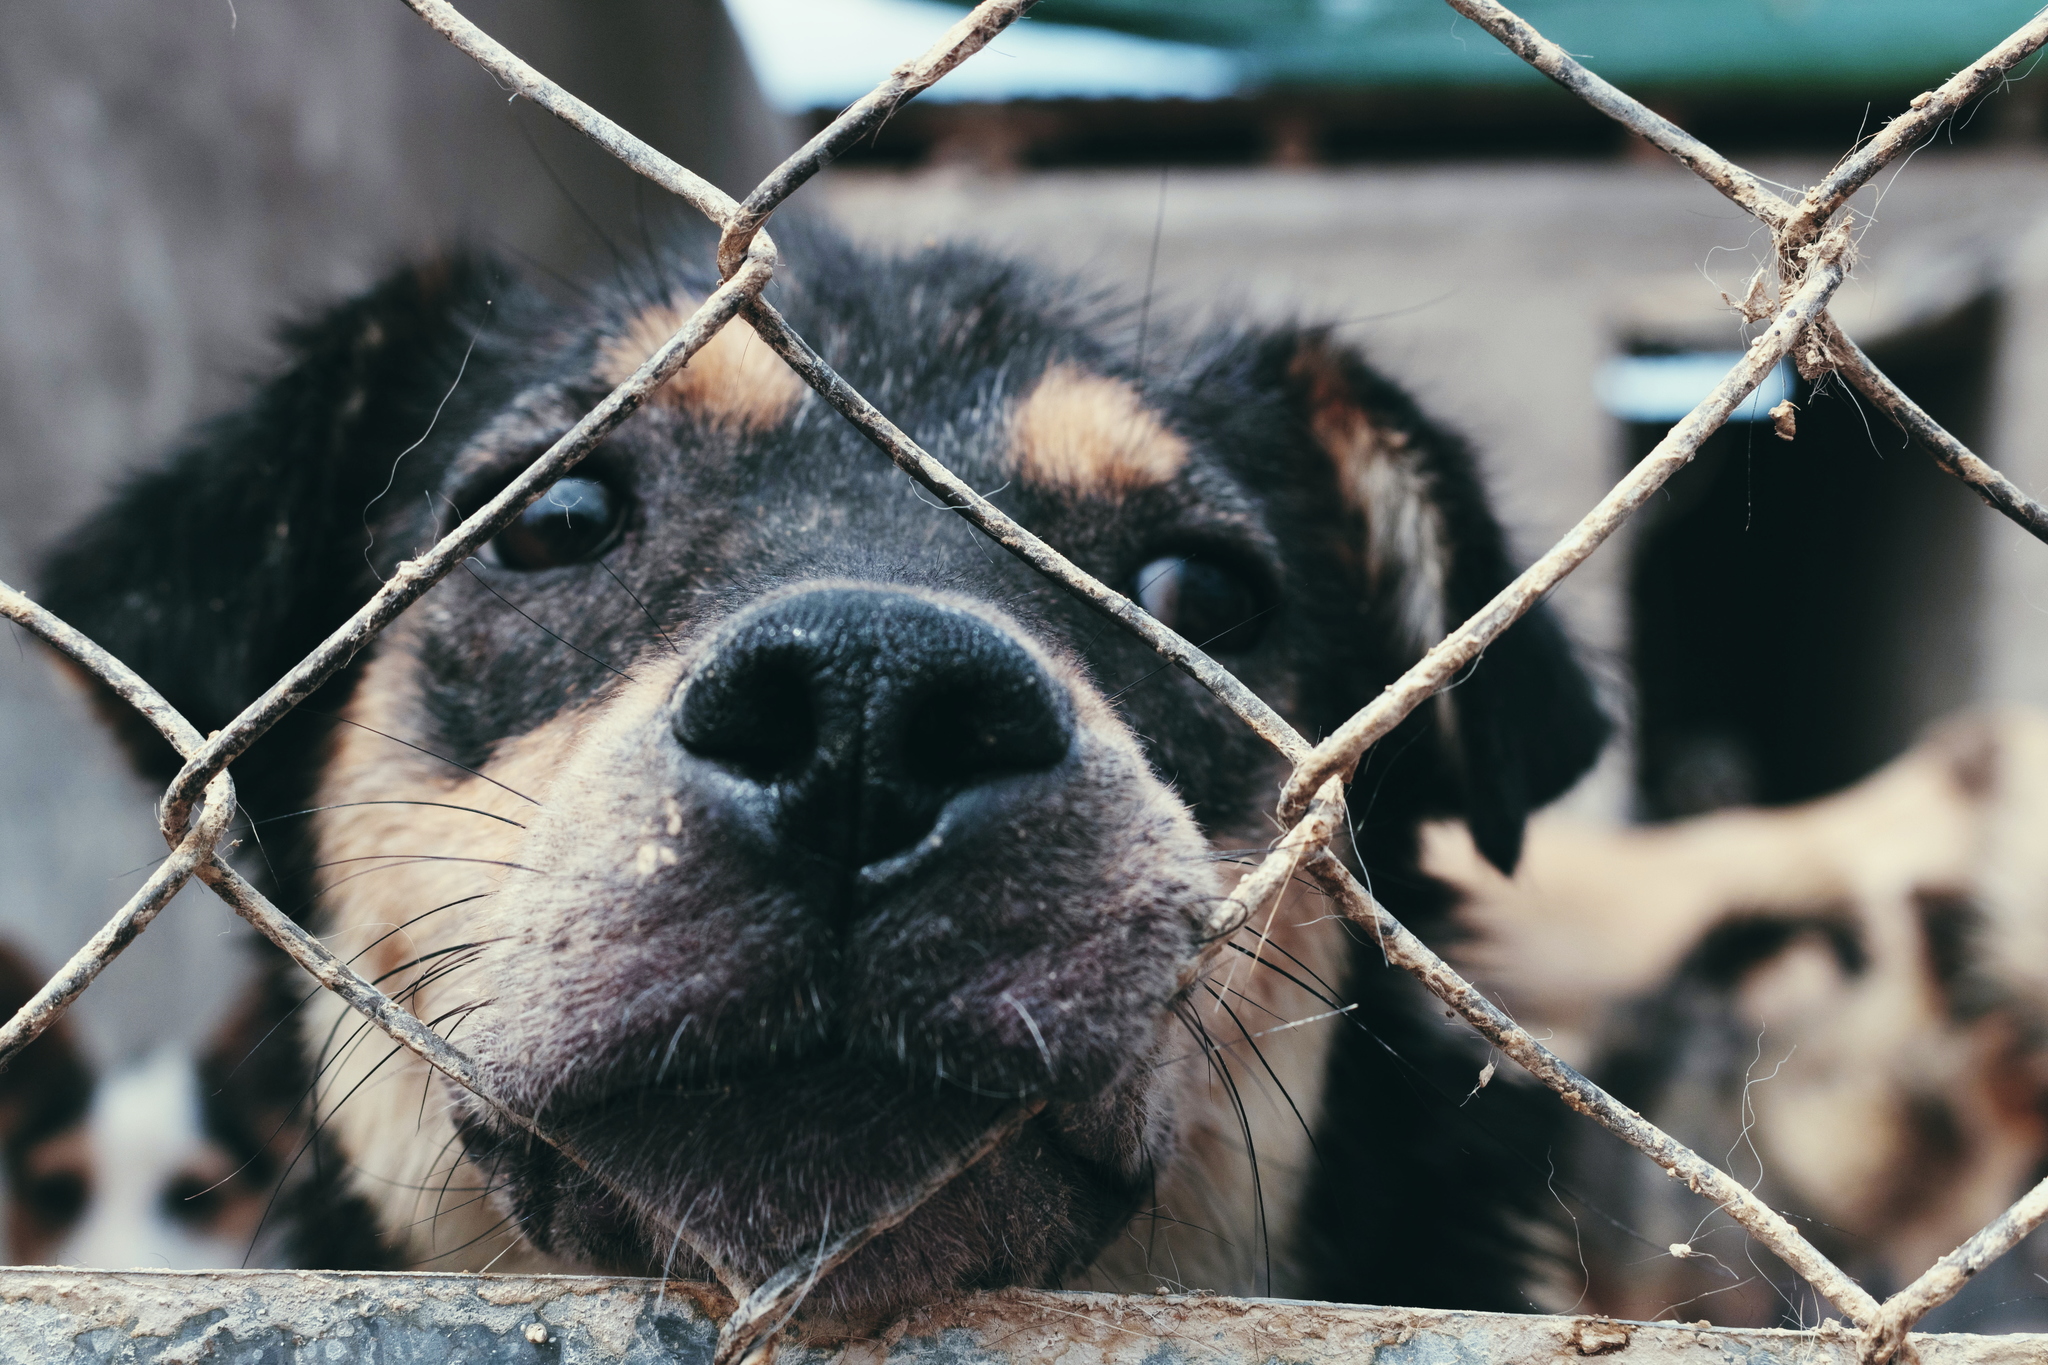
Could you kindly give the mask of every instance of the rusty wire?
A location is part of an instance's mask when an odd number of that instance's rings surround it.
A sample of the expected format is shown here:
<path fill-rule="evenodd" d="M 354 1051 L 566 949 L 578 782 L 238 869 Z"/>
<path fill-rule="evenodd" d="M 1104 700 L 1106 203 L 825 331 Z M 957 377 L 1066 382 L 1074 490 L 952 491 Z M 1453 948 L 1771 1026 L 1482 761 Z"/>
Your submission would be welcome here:
<path fill-rule="evenodd" d="M 223 729 L 205 738 L 125 665 L 14 589 L 0 583 L 0 610 L 95 676 L 167 738 L 186 761 L 161 802 L 160 825 L 172 852 L 134 896 L 0 1031 L 0 1066 L 48 1026 L 195 875 L 326 988 L 525 1133 L 552 1145 L 659 1225 L 668 1222 L 537 1123 L 492 1095 L 474 1061 L 340 960 L 230 867 L 220 846 L 236 809 L 228 766 L 431 587 L 573 467 L 727 324 L 739 318 L 901 469 L 1003 547 L 1125 628 L 1213 693 L 1293 765 L 1278 806 L 1288 830 L 1203 927 L 1209 948 L 1183 966 L 1183 984 L 1194 981 L 1230 930 L 1267 914 L 1296 872 L 1305 872 L 1404 969 L 1534 1077 L 1723 1209 L 1862 1329 L 1866 1365 L 1911 1355 L 1909 1328 L 2048 1218 L 2048 1180 L 1882 1305 L 1745 1188 L 1556 1058 L 1378 904 L 1331 847 L 1346 822 L 1342 785 L 1367 749 L 1459 673 L 1581 563 L 1687 462 L 1772 369 L 1790 355 L 1810 377 L 1833 370 L 1874 401 L 1947 471 L 2036 537 L 2048 541 L 2048 511 L 1945 431 L 1879 371 L 1828 315 L 1829 300 L 1853 267 L 1856 217 L 1842 211 L 1856 191 L 2048 42 L 2048 16 L 2038 17 L 1893 121 L 1795 202 L 1587 69 L 1497 0 L 1446 0 L 1537 69 L 1682 163 L 1773 230 L 1780 297 L 1753 321 L 1769 321 L 1731 372 L 1557 544 L 1322 743 L 1312 746 L 1228 670 L 998 510 L 921 447 L 840 377 L 760 294 L 780 262 L 765 225 L 779 204 L 854 141 L 1028 12 L 1037 0 L 985 0 L 921 56 L 903 64 L 738 201 L 632 135 L 504 48 L 444 0 L 403 0 L 431 27 L 520 95 L 576 128 L 630 168 L 685 200 L 722 230 L 716 259 L 723 281 L 660 349 L 493 499 L 418 558 L 406 561 L 366 604 Z M 1035 1110 L 1019 1106 L 890 1205 L 849 1228 L 819 1254 L 749 1286 L 681 1228 L 667 1228 L 701 1255 L 740 1303 L 720 1334 L 716 1365 L 766 1365 L 779 1333 L 816 1281 L 1012 1134 Z"/>

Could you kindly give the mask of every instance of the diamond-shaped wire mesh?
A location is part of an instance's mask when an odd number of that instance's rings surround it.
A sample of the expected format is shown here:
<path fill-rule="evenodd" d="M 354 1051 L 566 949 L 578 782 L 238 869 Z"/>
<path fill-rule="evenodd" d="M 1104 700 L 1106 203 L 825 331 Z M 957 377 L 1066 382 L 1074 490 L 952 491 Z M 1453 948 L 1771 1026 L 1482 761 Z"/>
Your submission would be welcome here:
<path fill-rule="evenodd" d="M 1446 0 L 1539 71 L 1685 165 L 1771 230 L 1776 252 L 1742 304 L 1747 321 L 1763 324 L 1735 368 L 1550 550 L 1328 738 L 1313 746 L 1227 669 L 992 506 L 860 395 L 761 297 L 779 262 L 766 225 L 774 209 L 835 157 L 1029 11 L 1037 0 L 985 0 L 926 53 L 903 64 L 738 201 L 642 141 L 519 59 L 443 0 L 404 0 L 424 22 L 514 91 L 577 129 L 633 170 L 685 201 L 722 230 L 716 258 L 722 281 L 669 340 L 488 503 L 426 552 L 406 561 L 353 616 L 223 729 L 204 738 L 126 665 L 13 588 L 0 583 L 0 611 L 90 671 L 167 738 L 186 761 L 160 803 L 160 825 L 172 852 L 121 910 L 0 1030 L 0 1065 L 48 1028 L 188 880 L 197 877 L 316 979 L 403 1046 L 632 1203 L 564 1140 L 491 1093 L 475 1061 L 329 951 L 231 867 L 218 848 L 236 807 L 230 765 L 402 613 L 594 449 L 736 317 L 897 466 L 1002 547 L 1146 643 L 1216 696 L 1292 765 L 1278 808 L 1287 831 L 1211 917 L 1205 952 L 1182 965 L 1182 985 L 1191 985 L 1233 927 L 1264 918 L 1292 879 L 1305 875 L 1423 985 L 1502 1053 L 1732 1217 L 1855 1324 L 1865 1365 L 1911 1354 L 1908 1329 L 2048 1218 L 2048 1180 L 1881 1304 L 1748 1189 L 1567 1066 L 1392 917 L 1329 848 L 1345 825 L 1344 784 L 1367 750 L 1463 669 L 1592 553 L 1679 470 L 1774 368 L 1789 356 L 1808 379 L 1837 372 L 1993 508 L 2048 542 L 2048 510 L 1954 439 L 1880 372 L 1828 315 L 1830 301 L 1853 267 L 1859 218 L 1844 206 L 1882 168 L 1919 145 L 2048 40 L 2048 17 L 2037 17 L 1848 154 L 1796 202 L 1594 74 L 1495 0 Z M 739 1302 L 719 1333 L 715 1365 L 761 1365 L 809 1285 L 917 1207 L 1036 1112 L 1026 1104 L 831 1246 L 757 1285 L 744 1281 L 679 1227 L 669 1231 L 705 1258 Z"/>

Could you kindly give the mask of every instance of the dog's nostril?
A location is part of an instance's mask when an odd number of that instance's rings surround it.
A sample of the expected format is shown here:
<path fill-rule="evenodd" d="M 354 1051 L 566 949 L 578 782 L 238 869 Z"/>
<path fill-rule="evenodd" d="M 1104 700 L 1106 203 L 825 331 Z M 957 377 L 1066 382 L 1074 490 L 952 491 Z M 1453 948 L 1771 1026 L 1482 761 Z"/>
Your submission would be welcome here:
<path fill-rule="evenodd" d="M 1005 686 L 999 679 L 975 678 L 933 688 L 907 700 L 901 744 L 901 765 L 908 780 L 940 788 L 957 788 L 1008 774 L 1041 770 L 1057 764 L 1070 747 L 1067 722 L 1036 686 Z"/>
<path fill-rule="evenodd" d="M 809 764 L 819 742 L 810 662 L 798 648 L 768 648 L 729 654 L 692 683 L 685 693 L 676 726 L 678 738 L 693 754 L 730 765 L 749 780 L 762 785 L 795 779 Z"/>

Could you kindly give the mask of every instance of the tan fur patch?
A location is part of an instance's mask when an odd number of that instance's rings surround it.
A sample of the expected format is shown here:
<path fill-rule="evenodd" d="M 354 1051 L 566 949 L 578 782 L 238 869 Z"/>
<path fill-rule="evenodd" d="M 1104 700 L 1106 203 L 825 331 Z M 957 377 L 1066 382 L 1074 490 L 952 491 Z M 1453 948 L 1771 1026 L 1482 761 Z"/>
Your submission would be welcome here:
<path fill-rule="evenodd" d="M 719 429 L 738 432 L 767 430 L 784 419 L 807 391 L 803 381 L 743 322 L 734 318 L 651 398 L 657 404 L 687 412 Z M 686 298 L 644 310 L 629 321 L 623 334 L 602 348 L 595 375 L 608 385 L 622 383 L 681 329 L 697 302 Z"/>
<path fill-rule="evenodd" d="M 1187 462 L 1188 448 L 1184 439 L 1171 430 L 1128 382 L 1089 373 L 1063 361 L 1050 366 L 1030 394 L 1019 403 L 1012 414 L 1010 460 L 1013 471 L 1033 484 L 1073 494 L 1114 498 L 1171 481 Z"/>
<path fill-rule="evenodd" d="M 1307 1127 L 1320 1122 L 1330 1048 L 1345 1020 L 1327 1017 L 1295 1027 L 1282 1026 L 1328 1014 L 1330 1007 L 1278 972 L 1235 952 L 1226 952 L 1209 971 L 1208 984 L 1229 1003 L 1228 1011 L 1207 991 L 1197 986 L 1194 1008 L 1216 1051 L 1213 1062 L 1187 1031 L 1176 1027 L 1167 1036 L 1167 1066 L 1180 1126 L 1178 1151 L 1156 1183 L 1157 1221 L 1140 1214 L 1072 1287 L 1148 1293 L 1160 1284 L 1237 1295 L 1302 1296 L 1312 1284 L 1311 1267 L 1299 1263 L 1297 1226 L 1316 1165 Z M 1285 894 L 1267 922 L 1240 929 L 1234 941 L 1304 981 L 1322 980 L 1342 995 L 1348 975 L 1348 939 L 1319 896 L 1295 886 Z M 1214 1074 L 1217 1063 L 1227 1066 L 1245 1105 L 1242 1126 L 1227 1086 Z M 1253 1194 L 1255 1171 L 1264 1202 L 1264 1226 Z M 1218 847 L 1242 847 L 1227 836 L 1215 841 Z"/>
<path fill-rule="evenodd" d="M 1335 354 L 1323 342 L 1306 343 L 1289 364 L 1291 377 L 1306 390 L 1311 434 L 1332 461 L 1344 500 L 1367 522 L 1364 556 L 1368 587 L 1374 593 L 1399 592 L 1399 618 L 1410 643 L 1420 649 L 1432 644 L 1448 629 L 1444 596 L 1447 540 L 1425 476 L 1411 451 L 1409 434 L 1382 424 L 1356 402 Z"/>
<path fill-rule="evenodd" d="M 485 770 L 493 781 L 467 774 L 369 731 L 350 727 L 338 729 L 316 806 L 346 806 L 317 816 L 323 886 L 321 928 L 331 946 L 423 1020 L 434 1020 L 488 993 L 487 974 L 447 949 L 491 937 L 487 898 L 500 885 L 519 852 L 523 831 L 538 807 L 513 792 L 541 801 L 572 750 L 586 718 L 572 712 L 506 745 Z M 488 1176 L 461 1158 L 442 1079 L 413 1054 L 397 1049 L 332 995 L 323 991 L 309 1008 L 309 1040 L 321 1053 L 318 1106 L 349 1157 L 356 1190 L 378 1209 L 383 1228 L 403 1231 L 399 1254 L 407 1264 L 431 1270 L 569 1270 L 531 1250 L 484 1193 Z M 347 712 L 350 719 L 390 734 L 403 734 L 412 696 L 406 651 L 390 649 L 372 664 Z M 444 1018 L 436 1027 L 462 1041 L 457 1018 Z M 433 801 L 442 805 L 355 803 Z"/>

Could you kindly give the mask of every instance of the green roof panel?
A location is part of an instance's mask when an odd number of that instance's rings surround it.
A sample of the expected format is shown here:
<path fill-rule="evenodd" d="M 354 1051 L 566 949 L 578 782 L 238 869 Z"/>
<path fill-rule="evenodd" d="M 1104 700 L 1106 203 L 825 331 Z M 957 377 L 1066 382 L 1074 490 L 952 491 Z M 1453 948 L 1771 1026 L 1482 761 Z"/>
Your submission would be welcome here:
<path fill-rule="evenodd" d="M 2035 5 L 2011 0 L 1524 0 L 1515 11 L 1602 75 L 1622 85 L 1737 86 L 1800 82 L 1831 87 L 1935 83 L 1972 61 L 2034 16 Z M 1032 14 L 1044 20 L 1086 24 L 1235 50 L 1244 58 L 1250 83 L 1257 85 L 1500 84 L 1544 79 L 1440 0 L 1045 0 Z"/>

